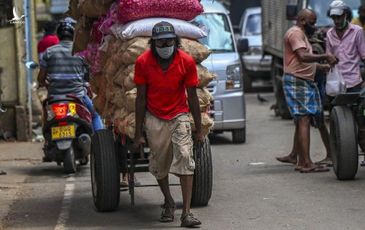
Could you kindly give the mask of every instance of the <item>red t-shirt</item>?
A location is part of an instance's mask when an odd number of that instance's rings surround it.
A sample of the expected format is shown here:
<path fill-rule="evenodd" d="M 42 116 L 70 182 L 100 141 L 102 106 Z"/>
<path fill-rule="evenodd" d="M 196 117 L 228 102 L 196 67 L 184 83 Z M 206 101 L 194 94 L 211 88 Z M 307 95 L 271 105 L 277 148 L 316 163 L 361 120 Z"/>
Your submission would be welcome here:
<path fill-rule="evenodd" d="M 38 48 L 38 54 L 41 53 L 43 53 L 48 48 L 59 43 L 59 39 L 56 35 L 50 34 L 52 35 L 45 35 L 42 39 L 38 44 L 37 50 Z"/>
<path fill-rule="evenodd" d="M 198 83 L 198 79 L 196 65 L 194 59 L 189 55 L 181 50 L 178 49 L 173 61 L 166 72 L 164 72 L 153 55 L 151 50 L 148 50 L 141 55 L 137 60 L 135 64 L 135 71 L 134 82 L 138 85 L 146 85 L 147 95 L 146 102 L 148 111 L 160 118 L 166 120 L 170 120 L 174 118 L 179 114 L 189 112 L 189 108 L 187 103 L 186 88 L 193 87 L 197 87 Z"/>

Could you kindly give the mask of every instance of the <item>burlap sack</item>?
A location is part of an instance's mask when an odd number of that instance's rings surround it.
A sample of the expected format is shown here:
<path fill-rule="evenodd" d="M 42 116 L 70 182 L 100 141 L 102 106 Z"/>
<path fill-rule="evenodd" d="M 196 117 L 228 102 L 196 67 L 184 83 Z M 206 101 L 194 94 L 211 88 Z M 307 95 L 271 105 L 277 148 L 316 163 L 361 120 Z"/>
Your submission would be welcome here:
<path fill-rule="evenodd" d="M 124 86 L 124 80 L 126 76 L 124 74 L 124 70 L 126 69 L 120 68 L 115 75 L 114 81 L 113 79 L 114 84 L 118 85 L 118 86 L 123 88 Z"/>
<path fill-rule="evenodd" d="M 135 134 L 135 113 L 132 113 L 128 115 L 124 120 L 120 122 L 118 126 L 118 130 L 122 133 L 127 135 L 131 138 L 133 139 Z"/>
<path fill-rule="evenodd" d="M 79 9 L 82 15 L 84 15 L 91 18 L 98 18 L 106 14 L 114 0 L 79 0 Z"/>
<path fill-rule="evenodd" d="M 200 63 L 204 60 L 210 55 L 211 51 L 206 47 L 202 44 L 197 41 L 188 39 L 181 39 L 181 48 L 186 52 L 191 55 L 198 64 Z"/>
<path fill-rule="evenodd" d="M 101 116 L 107 120 L 112 120 L 115 110 L 117 109 L 115 105 L 109 101 L 107 99 L 106 102 L 103 113 L 103 116 Z"/>
<path fill-rule="evenodd" d="M 125 95 L 126 107 L 125 107 L 128 112 L 130 113 L 135 112 L 135 106 L 137 93 L 137 89 L 135 88 L 131 90 L 126 92 Z"/>
<path fill-rule="evenodd" d="M 136 88 L 136 84 L 134 82 L 134 71 L 133 71 L 128 74 L 128 75 L 124 80 L 124 88 L 128 91 L 134 89 L 132 88 Z"/>
<path fill-rule="evenodd" d="M 92 92 L 96 94 L 99 94 L 100 89 L 105 88 L 106 84 L 106 81 L 102 73 L 98 73 L 94 75 L 90 75 L 90 84 Z"/>
<path fill-rule="evenodd" d="M 204 87 L 208 86 L 208 85 L 211 81 L 215 79 L 215 75 L 208 71 L 208 69 L 200 64 L 197 64 L 197 69 L 199 80 L 199 87 Z"/>
<path fill-rule="evenodd" d="M 78 7 L 79 1 L 80 0 L 70 0 L 69 3 L 68 11 L 65 13 L 69 16 L 76 20 L 79 20 L 81 16 L 82 16 L 80 11 Z"/>
<path fill-rule="evenodd" d="M 213 99 L 213 98 L 209 91 L 205 88 L 197 88 L 197 93 L 199 101 L 200 108 L 201 112 L 205 112 L 209 109 L 211 102 Z"/>
<path fill-rule="evenodd" d="M 118 109 L 116 110 L 113 116 L 113 120 L 118 120 L 122 121 L 123 120 L 127 117 L 128 113 L 124 107 L 120 109 Z"/>
<path fill-rule="evenodd" d="M 73 51 L 72 49 L 73 54 L 84 50 L 86 49 L 88 44 L 90 40 L 90 35 L 92 24 L 92 19 L 86 18 L 88 17 L 82 16 L 78 21 L 75 27 L 74 37 L 73 44 Z"/>
<path fill-rule="evenodd" d="M 144 38 L 140 37 L 136 39 L 136 41 L 131 44 L 123 54 L 122 59 L 124 63 L 124 64 L 131 65 L 129 64 L 134 64 L 137 59 L 141 54 L 147 50 L 149 46 L 148 41 L 149 43 L 149 38 Z"/>
<path fill-rule="evenodd" d="M 212 118 L 210 118 L 209 114 L 205 113 L 201 113 L 201 125 L 202 133 L 204 136 L 208 135 L 210 131 L 214 124 L 214 122 Z M 195 124 L 193 118 L 191 114 L 189 114 L 189 118 L 191 126 L 193 132 L 196 131 Z"/>
<path fill-rule="evenodd" d="M 119 64 L 114 62 L 112 57 L 112 59 L 107 60 L 104 68 L 103 69 L 105 73 L 106 77 L 110 83 L 111 78 L 112 79 L 114 79 L 117 72 L 121 67 Z"/>
<path fill-rule="evenodd" d="M 126 103 L 124 96 L 125 95 L 125 91 L 119 87 L 114 89 L 113 97 L 111 102 L 114 104 L 117 109 L 121 109 L 121 108 L 125 107 Z"/>
<path fill-rule="evenodd" d="M 106 100 L 105 95 L 101 95 L 101 94 L 93 98 L 93 104 L 96 111 L 102 116 L 104 115 L 104 109 L 106 102 Z"/>

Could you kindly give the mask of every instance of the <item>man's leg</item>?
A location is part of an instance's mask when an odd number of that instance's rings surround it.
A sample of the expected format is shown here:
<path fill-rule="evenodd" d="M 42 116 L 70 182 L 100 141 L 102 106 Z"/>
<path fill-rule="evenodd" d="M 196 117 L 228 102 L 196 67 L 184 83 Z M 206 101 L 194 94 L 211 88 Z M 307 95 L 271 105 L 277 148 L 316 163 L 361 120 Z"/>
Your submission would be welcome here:
<path fill-rule="evenodd" d="M 298 165 L 307 168 L 311 167 L 314 165 L 310 158 L 309 152 L 310 142 L 310 119 L 308 116 L 304 116 L 300 118 L 299 118 L 297 122 L 296 128 L 297 130 L 297 139 L 299 159 Z"/>
<path fill-rule="evenodd" d="M 330 162 L 332 161 L 331 157 L 330 146 L 329 137 L 329 133 L 325 124 L 324 124 L 319 127 L 319 131 L 321 136 L 321 138 L 326 150 L 326 158 L 320 161 L 319 163 L 323 162 L 327 164 L 326 162 Z"/>
<path fill-rule="evenodd" d="M 181 187 L 183 200 L 183 210 L 182 215 L 184 215 L 188 213 L 190 213 L 190 209 L 191 203 L 192 194 L 193 176 L 191 175 L 181 175 L 180 178 Z"/>
<path fill-rule="evenodd" d="M 163 193 L 165 205 L 169 206 L 170 207 L 175 207 L 175 203 L 171 194 L 169 186 L 169 180 L 167 175 L 165 178 L 158 180 L 157 181 L 161 190 L 162 194 Z"/>
<path fill-rule="evenodd" d="M 104 129 L 104 126 L 100 116 L 96 111 L 94 108 L 92 101 L 86 94 L 82 99 L 85 105 L 88 109 L 90 112 L 92 116 L 92 124 L 94 131 L 101 130 L 99 129 Z"/>
<path fill-rule="evenodd" d="M 317 165 L 313 163 L 310 157 L 310 117 L 308 116 L 304 116 L 299 119 L 297 124 L 298 132 L 298 140 L 297 138 L 299 151 L 298 153 L 299 155 L 299 159 L 298 166 L 301 167 L 300 172 L 306 173 L 315 172 L 325 172 L 329 171 L 329 169 Z"/>
<path fill-rule="evenodd" d="M 169 186 L 169 182 L 168 175 L 166 177 L 162 179 L 158 179 L 157 181 L 162 192 L 164 197 L 163 211 L 161 215 L 160 221 L 163 222 L 172 222 L 174 219 L 175 203 L 172 197 Z"/>
<path fill-rule="evenodd" d="M 291 152 L 290 151 L 289 155 L 282 157 L 276 157 L 277 160 L 281 162 L 286 163 L 297 164 L 298 149 L 297 138 L 297 128 L 295 128 L 295 131 L 293 141 L 293 146 Z"/>

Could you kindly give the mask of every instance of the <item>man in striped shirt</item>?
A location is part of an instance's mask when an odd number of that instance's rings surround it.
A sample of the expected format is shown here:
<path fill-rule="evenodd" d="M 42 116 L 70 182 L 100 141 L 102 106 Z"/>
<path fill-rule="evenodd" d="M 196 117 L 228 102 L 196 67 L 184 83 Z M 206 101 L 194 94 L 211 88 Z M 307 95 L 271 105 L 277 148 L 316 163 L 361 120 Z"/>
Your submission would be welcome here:
<path fill-rule="evenodd" d="M 40 62 L 41 68 L 38 77 L 39 86 L 46 86 L 48 90 L 48 95 L 64 95 L 71 94 L 80 98 L 92 114 L 92 123 L 94 131 L 101 129 L 103 129 L 103 124 L 100 117 L 93 107 L 92 101 L 87 94 L 87 90 L 86 86 L 88 82 L 84 79 L 88 77 L 88 69 L 82 57 L 72 55 L 72 51 L 74 30 L 73 22 L 69 20 L 61 20 L 57 29 L 57 34 L 60 40 L 60 43 L 48 48 L 44 53 Z"/>

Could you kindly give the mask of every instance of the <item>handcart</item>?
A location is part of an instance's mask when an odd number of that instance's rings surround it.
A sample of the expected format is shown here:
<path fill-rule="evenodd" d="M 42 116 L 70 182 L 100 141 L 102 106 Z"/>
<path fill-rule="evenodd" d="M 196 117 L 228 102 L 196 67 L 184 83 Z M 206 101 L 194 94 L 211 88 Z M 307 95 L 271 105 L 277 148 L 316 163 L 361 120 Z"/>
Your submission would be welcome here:
<path fill-rule="evenodd" d="M 137 151 L 132 151 L 132 140 L 125 135 L 117 134 L 110 129 L 97 131 L 92 138 L 91 159 L 91 177 L 93 201 L 98 212 L 114 211 L 119 207 L 120 191 L 128 191 L 130 196 L 132 207 L 135 203 L 135 188 L 154 186 L 158 186 L 157 184 L 149 185 L 135 185 L 135 173 L 142 172 L 148 172 L 148 164 L 149 148 L 145 147 Z M 213 181 L 213 174 L 211 148 L 208 137 L 201 143 L 194 143 L 194 158 L 196 166 L 194 173 L 193 187 L 191 204 L 194 206 L 206 206 L 211 198 Z M 120 176 L 122 172 L 128 173 L 128 188 L 121 187 Z"/>

